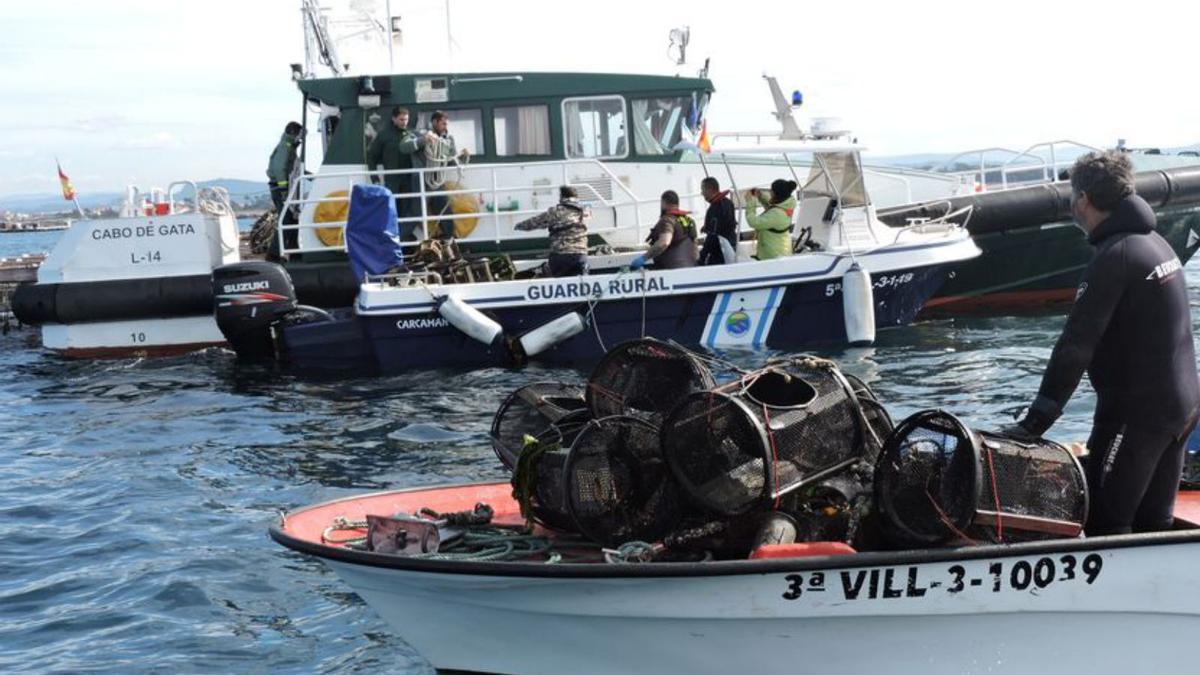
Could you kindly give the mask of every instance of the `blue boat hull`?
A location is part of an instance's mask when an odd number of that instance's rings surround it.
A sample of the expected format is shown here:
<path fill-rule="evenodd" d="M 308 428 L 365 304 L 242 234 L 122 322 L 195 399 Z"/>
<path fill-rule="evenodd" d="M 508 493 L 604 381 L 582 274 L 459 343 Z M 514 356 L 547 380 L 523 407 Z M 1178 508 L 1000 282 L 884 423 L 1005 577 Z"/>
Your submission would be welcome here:
<path fill-rule="evenodd" d="M 807 346 L 845 341 L 843 299 L 836 279 L 825 278 L 804 283 L 731 292 L 704 292 L 636 299 L 609 300 L 595 304 L 588 329 L 536 356 L 540 362 L 569 363 L 596 361 L 609 346 L 645 335 L 699 347 L 728 347 L 731 340 L 746 347 L 791 350 Z M 511 364 L 510 352 L 502 345 L 485 345 L 468 337 L 433 312 L 415 314 L 353 315 L 339 320 L 286 327 L 282 334 L 283 353 L 290 362 L 304 369 L 401 371 L 438 367 L 482 367 Z M 874 290 L 876 325 L 881 328 L 910 324 L 925 303 L 946 281 L 945 266 L 927 266 L 892 273 L 891 279 L 904 279 L 903 283 L 876 282 Z M 485 310 L 511 336 L 518 336 L 573 310 L 588 313 L 588 304 L 572 301 L 557 304 L 521 303 Z"/>

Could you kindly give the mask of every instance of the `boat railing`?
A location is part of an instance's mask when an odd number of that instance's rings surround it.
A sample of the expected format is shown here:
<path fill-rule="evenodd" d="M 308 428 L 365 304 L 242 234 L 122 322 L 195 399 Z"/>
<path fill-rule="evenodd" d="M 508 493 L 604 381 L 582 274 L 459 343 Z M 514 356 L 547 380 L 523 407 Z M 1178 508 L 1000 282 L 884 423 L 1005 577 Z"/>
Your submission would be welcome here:
<path fill-rule="evenodd" d="M 747 138 L 757 145 L 767 145 L 778 144 L 780 141 L 780 130 L 773 131 L 746 131 L 716 132 L 710 135 L 711 142 L 715 145 L 722 139 L 731 139 L 735 141 L 740 141 Z"/>
<path fill-rule="evenodd" d="M 201 211 L 200 195 L 200 191 L 196 183 L 190 180 L 176 181 L 169 184 L 166 191 L 167 200 L 169 207 L 169 213 L 174 214 L 178 212 L 175 195 L 178 189 L 185 188 L 190 188 L 192 199 L 192 207 L 197 214 Z"/>
<path fill-rule="evenodd" d="M 330 202 L 349 202 L 353 185 L 373 179 L 381 181 L 388 176 L 415 176 L 417 191 L 396 194 L 395 198 L 415 200 L 421 213 L 411 216 L 398 216 L 397 224 L 414 223 L 414 229 L 425 229 L 431 218 L 439 222 L 478 219 L 490 219 L 492 240 L 496 242 L 545 237 L 537 232 L 505 232 L 502 228 L 503 220 L 519 220 L 543 213 L 545 208 L 500 210 L 503 197 L 558 188 L 544 180 L 517 185 L 501 185 L 499 172 L 520 168 L 561 170 L 561 184 L 576 188 L 582 201 L 590 202 L 590 210 L 608 209 L 614 211 L 613 226 L 598 231 L 608 232 L 646 229 L 637 216 L 643 208 L 653 206 L 656 215 L 658 198 L 640 198 L 603 163 L 596 160 L 585 159 L 541 162 L 494 164 L 456 164 L 440 167 L 385 170 L 359 170 L 328 172 L 305 176 L 294 182 L 284 203 L 284 214 L 294 208 L 303 213 L 307 206 Z M 277 233 L 281 252 L 285 255 L 318 251 L 345 251 L 345 240 L 335 244 L 304 242 L 299 235 L 289 247 L 284 232 L 345 227 L 347 220 L 329 220 L 318 222 L 310 218 L 307 222 L 280 224 Z M 448 200 L 463 196 L 473 196 L 484 206 L 480 211 L 431 214 L 429 197 L 443 197 Z M 571 181 L 570 171 L 582 167 L 597 170 L 611 182 L 613 194 L 605 196 L 592 183 Z M 445 180 L 438 190 L 428 186 L 430 174 L 457 174 L 458 181 Z M 483 174 L 484 186 L 462 187 L 465 174 Z M 624 226 L 615 213 L 621 209 L 632 211 L 632 223 Z M 345 181 L 345 195 L 329 194 L 331 182 Z M 313 196 L 313 184 L 317 181 L 324 183 L 325 196 Z"/>
<path fill-rule="evenodd" d="M 1071 166 L 1080 154 L 1102 150 L 1097 147 L 1066 139 L 1034 143 L 1021 151 L 1003 147 L 993 147 L 970 150 L 953 156 L 933 169 L 938 172 L 972 179 L 978 192 L 1053 182 L 1057 180 L 1061 171 Z M 964 170 L 954 168 L 966 163 L 967 159 L 978 160 L 978 167 Z M 988 162 L 989 158 L 1000 154 L 1004 161 Z"/>
<path fill-rule="evenodd" d="M 933 217 L 922 217 L 906 218 L 907 225 L 895 228 L 896 233 L 892 243 L 900 243 L 902 239 L 908 235 L 928 235 L 938 233 L 949 235 L 966 228 L 973 214 L 974 205 L 970 204 L 955 210 L 951 202 L 947 200 L 943 202 L 946 207 L 946 212 L 941 215 Z M 905 208 L 891 213 L 903 213 Z"/>
<path fill-rule="evenodd" d="M 439 286 L 444 282 L 441 275 L 435 271 L 425 270 L 418 271 L 404 270 L 406 271 L 374 275 L 368 274 L 363 278 L 363 283 L 378 283 L 382 285 L 394 287 L 427 286 Z"/>

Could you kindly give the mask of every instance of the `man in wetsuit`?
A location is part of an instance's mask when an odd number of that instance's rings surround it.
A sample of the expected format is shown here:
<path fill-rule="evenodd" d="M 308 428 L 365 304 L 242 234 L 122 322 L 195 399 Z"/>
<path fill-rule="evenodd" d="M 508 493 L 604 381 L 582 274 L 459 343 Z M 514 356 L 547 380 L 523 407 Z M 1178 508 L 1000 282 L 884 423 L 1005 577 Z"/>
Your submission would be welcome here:
<path fill-rule="evenodd" d="M 1149 205 L 1135 194 L 1131 161 L 1125 153 L 1112 151 L 1084 155 L 1071 170 L 1072 215 L 1097 251 L 1077 292 L 1075 304 L 1052 354 L 1037 396 L 1023 420 L 1005 429 L 1014 436 L 1039 437 L 1057 420 L 1086 370 L 1098 396 L 1086 467 L 1090 496 L 1089 536 L 1162 530 L 1173 526 L 1173 506 L 1181 475 L 1186 441 L 1196 422 L 1200 396 L 1187 289 L 1182 265 L 1168 243 L 1155 232 L 1155 217 Z"/>

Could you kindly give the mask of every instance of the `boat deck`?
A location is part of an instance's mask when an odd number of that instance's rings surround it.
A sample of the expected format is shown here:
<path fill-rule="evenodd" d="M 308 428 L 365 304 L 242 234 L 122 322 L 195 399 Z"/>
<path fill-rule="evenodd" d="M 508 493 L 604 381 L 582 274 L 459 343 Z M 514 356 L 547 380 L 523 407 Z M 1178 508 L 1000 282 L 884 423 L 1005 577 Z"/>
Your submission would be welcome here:
<path fill-rule="evenodd" d="M 325 540 L 324 533 L 336 520 L 363 521 L 368 514 L 388 515 L 400 512 L 415 513 L 424 508 L 443 513 L 471 510 L 476 503 L 485 503 L 494 509 L 493 523 L 500 525 L 520 525 L 524 522 L 517 503 L 512 497 L 512 488 L 508 481 L 469 485 L 462 485 L 368 494 L 325 503 L 301 509 L 288 514 L 285 518 L 282 527 L 290 536 L 313 544 L 342 548 L 341 543 Z M 1179 493 L 1175 507 L 1175 513 L 1182 530 L 1200 526 L 1200 491 L 1187 490 Z M 538 534 L 554 534 L 539 528 Z M 360 530 L 359 535 L 365 535 L 365 530 Z"/>
<path fill-rule="evenodd" d="M 1176 519 L 1192 526 L 1200 527 L 1200 491 L 1188 490 L 1179 492 L 1176 502 L 1174 511 Z"/>

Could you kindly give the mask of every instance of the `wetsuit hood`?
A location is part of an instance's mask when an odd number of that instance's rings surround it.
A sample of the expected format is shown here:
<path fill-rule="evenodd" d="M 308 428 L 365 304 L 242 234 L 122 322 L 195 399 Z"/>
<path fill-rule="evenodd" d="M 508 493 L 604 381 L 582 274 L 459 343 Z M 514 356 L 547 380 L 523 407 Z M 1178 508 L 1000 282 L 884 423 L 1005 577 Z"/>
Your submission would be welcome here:
<path fill-rule="evenodd" d="M 1156 218 L 1152 209 L 1146 201 L 1134 194 L 1124 198 L 1103 222 L 1098 225 L 1089 236 L 1088 241 L 1094 246 L 1114 235 L 1123 233 L 1140 234 L 1146 234 L 1155 230 Z"/>

